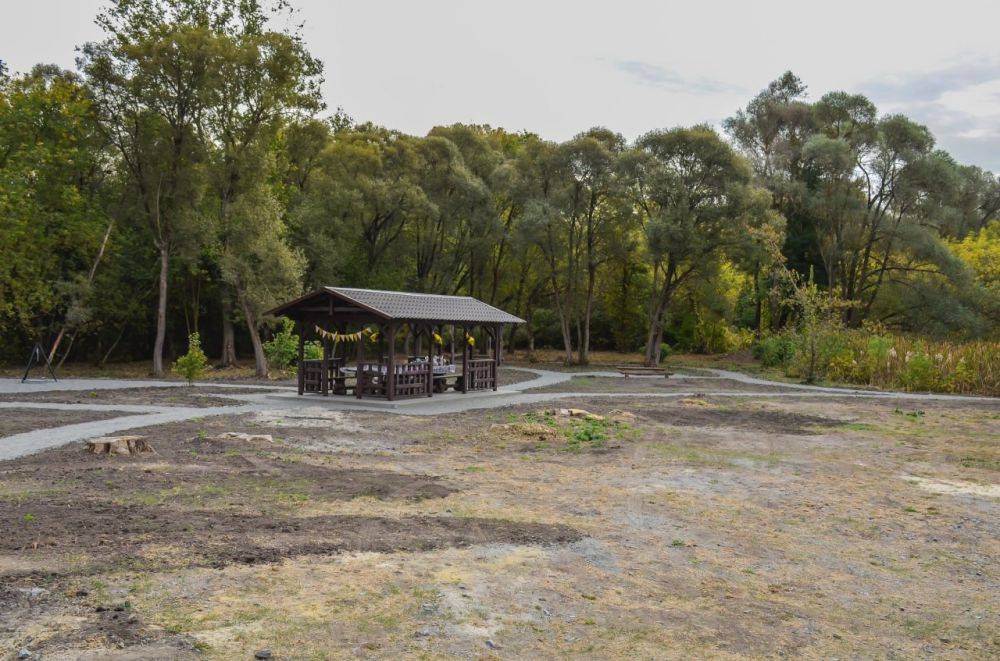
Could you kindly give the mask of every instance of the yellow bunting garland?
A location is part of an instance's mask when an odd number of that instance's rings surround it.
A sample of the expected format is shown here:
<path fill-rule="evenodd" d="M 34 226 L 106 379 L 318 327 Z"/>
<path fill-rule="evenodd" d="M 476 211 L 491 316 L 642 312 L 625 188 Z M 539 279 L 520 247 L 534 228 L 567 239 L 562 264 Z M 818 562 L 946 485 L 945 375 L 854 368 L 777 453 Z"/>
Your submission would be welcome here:
<path fill-rule="evenodd" d="M 475 339 L 472 335 L 468 334 L 466 334 L 466 338 L 467 344 L 471 347 L 475 347 Z"/>
<path fill-rule="evenodd" d="M 437 332 L 433 332 L 433 338 L 434 342 L 438 345 L 443 345 L 444 341 L 442 336 L 438 333 Z"/>
<path fill-rule="evenodd" d="M 342 342 L 357 342 L 368 336 L 372 336 L 373 341 L 377 336 L 377 333 L 368 328 L 363 329 L 359 332 L 343 334 L 336 332 L 332 332 L 324 330 L 317 325 L 315 329 L 318 335 L 323 338 L 337 343 Z"/>

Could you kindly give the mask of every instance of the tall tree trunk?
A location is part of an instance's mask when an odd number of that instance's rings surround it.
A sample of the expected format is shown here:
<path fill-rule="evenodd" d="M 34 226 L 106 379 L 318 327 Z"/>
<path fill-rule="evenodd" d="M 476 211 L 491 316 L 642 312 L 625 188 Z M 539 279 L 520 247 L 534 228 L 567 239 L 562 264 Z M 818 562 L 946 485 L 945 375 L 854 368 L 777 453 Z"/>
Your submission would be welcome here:
<path fill-rule="evenodd" d="M 95 277 L 98 266 L 104 255 L 114 223 L 113 219 L 109 223 L 103 237 L 98 251 L 88 273 L 87 281 L 88 287 L 92 284 Z M 64 323 L 59 332 L 50 350 L 49 359 L 49 363 L 54 362 L 57 351 L 61 343 L 69 329 L 69 323 Z M 65 355 L 59 365 L 65 360 Z"/>
<path fill-rule="evenodd" d="M 157 325 L 153 356 L 153 375 L 157 377 L 164 377 L 163 354 L 166 330 L 166 321 L 169 266 L 169 251 L 165 243 L 161 243 L 160 252 L 159 297 L 157 311 Z"/>
<path fill-rule="evenodd" d="M 259 378 L 268 378 L 268 364 L 260 336 L 256 318 L 245 297 L 241 295 L 239 297 L 241 306 L 245 317 L 253 348 L 255 360 L 255 375 Z"/>
<path fill-rule="evenodd" d="M 227 289 L 222 292 L 221 304 L 222 312 L 222 347 L 219 368 L 231 367 L 235 365 L 237 360 L 235 348 L 235 336 L 233 320 L 233 306 L 230 292 Z"/>
<path fill-rule="evenodd" d="M 759 262 L 755 262 L 753 277 L 754 279 L 754 297 L 755 301 L 754 322 L 755 335 L 759 338 L 762 334 L 762 318 L 763 304 L 761 287 L 760 282 L 760 266 Z"/>
<path fill-rule="evenodd" d="M 658 319 L 654 319 L 651 323 L 647 333 L 647 338 L 644 356 L 644 364 L 647 366 L 655 366 L 658 362 L 659 358 L 658 343 L 658 339 L 662 334 L 662 322 Z"/>
<path fill-rule="evenodd" d="M 560 325 L 564 347 L 564 361 L 567 365 L 572 364 L 573 360 L 572 337 L 571 325 L 566 306 L 562 301 L 558 293 L 553 294 L 556 303 L 557 311 L 560 321 Z M 558 285 L 553 277 L 553 289 Z"/>
<path fill-rule="evenodd" d="M 591 323 L 595 293 L 596 272 L 596 268 L 592 266 L 588 268 L 588 280 L 583 322 L 583 331 L 580 345 L 578 351 L 580 364 L 585 365 L 589 364 L 589 357 L 591 333 Z"/>
<path fill-rule="evenodd" d="M 675 286 L 679 283 L 675 280 L 676 268 L 672 262 L 664 270 L 664 281 L 656 299 L 652 302 L 649 319 L 650 323 L 648 331 L 644 358 L 646 366 L 655 366 L 659 364 L 660 356 L 660 346 L 662 342 L 664 317 L 669 305 Z"/>

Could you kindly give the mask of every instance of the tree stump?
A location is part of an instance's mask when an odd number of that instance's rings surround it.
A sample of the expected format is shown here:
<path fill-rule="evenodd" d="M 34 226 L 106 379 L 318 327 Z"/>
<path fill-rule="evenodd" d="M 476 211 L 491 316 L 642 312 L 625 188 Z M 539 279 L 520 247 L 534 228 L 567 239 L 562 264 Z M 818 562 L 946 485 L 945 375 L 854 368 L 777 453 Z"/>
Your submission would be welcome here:
<path fill-rule="evenodd" d="M 119 436 L 117 437 L 101 437 L 87 441 L 88 450 L 92 453 L 97 454 L 123 455 L 128 456 L 144 453 L 155 453 L 155 451 L 149 443 L 141 436 Z"/>

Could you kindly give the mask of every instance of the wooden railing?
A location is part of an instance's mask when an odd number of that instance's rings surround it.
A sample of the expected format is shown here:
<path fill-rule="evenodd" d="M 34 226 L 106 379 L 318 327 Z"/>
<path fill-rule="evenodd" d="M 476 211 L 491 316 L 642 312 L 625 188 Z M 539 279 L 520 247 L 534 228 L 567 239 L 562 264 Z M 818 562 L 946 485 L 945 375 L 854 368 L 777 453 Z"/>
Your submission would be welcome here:
<path fill-rule="evenodd" d="M 496 360 L 489 358 L 479 358 L 475 359 L 469 359 L 466 363 L 466 372 L 462 377 L 465 381 L 465 390 L 470 391 L 496 389 L 497 381 Z"/>
<path fill-rule="evenodd" d="M 370 397 L 397 399 L 424 396 L 431 396 L 433 385 L 433 369 L 430 363 L 399 364 L 394 366 L 393 373 L 387 375 L 385 363 L 363 362 L 358 364 L 355 394 L 357 398 Z"/>
<path fill-rule="evenodd" d="M 307 393 L 323 392 L 323 362 L 320 358 L 301 361 L 298 373 L 300 391 Z M 332 388 L 334 381 L 334 377 L 339 375 L 339 368 L 343 366 L 343 358 L 332 358 L 328 360 L 327 379 L 327 389 Z"/>
<path fill-rule="evenodd" d="M 395 366 L 393 393 L 395 398 L 402 398 L 424 396 L 431 396 L 433 383 L 433 368 L 431 363 L 411 363 Z"/>

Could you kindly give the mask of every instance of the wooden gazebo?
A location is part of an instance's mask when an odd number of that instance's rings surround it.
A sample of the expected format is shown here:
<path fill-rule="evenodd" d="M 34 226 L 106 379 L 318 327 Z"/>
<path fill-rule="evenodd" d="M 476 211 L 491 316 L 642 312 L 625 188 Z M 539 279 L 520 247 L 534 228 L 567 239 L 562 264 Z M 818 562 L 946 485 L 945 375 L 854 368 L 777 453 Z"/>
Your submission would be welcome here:
<path fill-rule="evenodd" d="M 505 325 L 525 323 L 521 319 L 472 297 L 439 295 L 339 287 L 324 287 L 270 310 L 268 314 L 288 317 L 295 321 L 299 338 L 298 357 L 298 393 L 347 394 L 351 389 L 357 398 L 376 397 L 391 400 L 410 397 L 430 397 L 435 392 L 444 392 L 450 386 L 461 392 L 498 388 L 497 369 L 503 357 L 502 339 Z M 321 339 L 323 351 L 321 360 L 306 360 L 304 350 L 306 341 Z M 404 355 L 396 351 L 401 340 L 404 347 Z M 347 383 L 353 374 L 355 380 L 353 388 Z M 348 366 L 352 356 L 356 365 Z M 456 357 L 456 346 L 460 352 L 460 359 Z"/>

